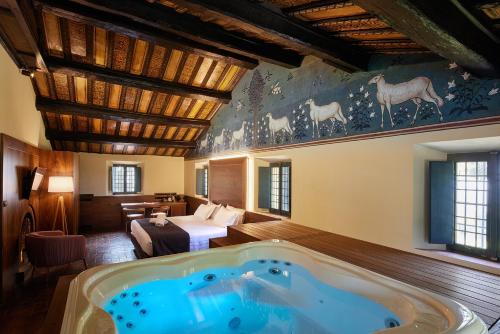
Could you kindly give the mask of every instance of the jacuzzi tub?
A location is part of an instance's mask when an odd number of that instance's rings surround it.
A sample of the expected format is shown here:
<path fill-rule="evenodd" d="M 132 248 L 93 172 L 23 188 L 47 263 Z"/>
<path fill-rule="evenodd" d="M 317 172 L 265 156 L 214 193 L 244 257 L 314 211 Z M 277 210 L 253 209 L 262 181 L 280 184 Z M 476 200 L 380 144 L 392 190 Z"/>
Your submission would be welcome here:
<path fill-rule="evenodd" d="M 71 282 L 61 333 L 73 334 L 86 333 L 280 333 L 410 333 L 414 334 L 449 333 L 478 334 L 487 332 L 486 326 L 473 312 L 453 301 L 288 242 L 274 240 L 243 244 L 235 246 L 96 267 L 81 273 Z"/>

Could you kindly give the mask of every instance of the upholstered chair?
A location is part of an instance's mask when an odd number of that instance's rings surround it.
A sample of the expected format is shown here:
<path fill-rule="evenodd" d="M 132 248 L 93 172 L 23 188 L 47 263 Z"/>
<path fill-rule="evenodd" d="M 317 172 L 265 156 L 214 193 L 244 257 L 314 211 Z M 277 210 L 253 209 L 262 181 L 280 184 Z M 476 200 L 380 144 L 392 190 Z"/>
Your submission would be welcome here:
<path fill-rule="evenodd" d="M 33 267 L 33 277 L 35 269 L 45 267 L 50 273 L 50 267 L 69 264 L 76 261 L 82 261 L 86 270 L 87 266 L 85 258 L 86 254 L 86 238 L 82 235 L 66 235 L 61 231 L 57 230 L 55 231 L 44 231 L 34 232 L 26 235 L 25 240 L 28 257 Z"/>

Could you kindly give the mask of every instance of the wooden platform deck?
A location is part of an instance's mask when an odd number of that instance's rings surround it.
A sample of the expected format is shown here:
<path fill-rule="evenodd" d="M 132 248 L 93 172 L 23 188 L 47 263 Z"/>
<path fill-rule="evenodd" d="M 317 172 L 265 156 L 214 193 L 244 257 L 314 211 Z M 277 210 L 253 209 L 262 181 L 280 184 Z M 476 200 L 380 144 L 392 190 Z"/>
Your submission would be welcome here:
<path fill-rule="evenodd" d="M 287 240 L 325 254 L 398 280 L 448 297 L 468 307 L 481 317 L 490 328 L 490 332 L 500 333 L 500 276 L 475 270 L 418 255 L 370 243 L 311 228 L 301 225 L 283 222 L 264 222 L 256 224 L 246 224 L 228 228 L 228 237 L 223 240 L 214 239 L 212 247 L 252 241 L 275 239 Z"/>

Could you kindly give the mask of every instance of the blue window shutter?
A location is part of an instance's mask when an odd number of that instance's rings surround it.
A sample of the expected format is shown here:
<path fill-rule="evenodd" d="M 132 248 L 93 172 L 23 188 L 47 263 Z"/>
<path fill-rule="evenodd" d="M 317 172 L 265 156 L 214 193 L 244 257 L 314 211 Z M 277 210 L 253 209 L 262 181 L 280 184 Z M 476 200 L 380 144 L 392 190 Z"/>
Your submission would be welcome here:
<path fill-rule="evenodd" d="M 135 192 L 137 193 L 141 192 L 142 187 L 141 183 L 142 179 L 142 171 L 141 167 L 137 167 L 139 166 L 135 167 Z"/>
<path fill-rule="evenodd" d="M 202 169 L 196 169 L 196 194 L 199 195 L 203 195 L 204 185 L 204 170 Z"/>
<path fill-rule="evenodd" d="M 433 244 L 453 244 L 455 196 L 455 186 L 454 161 L 431 161 L 429 168 L 430 188 L 429 205 L 430 217 L 429 242 Z"/>
<path fill-rule="evenodd" d="M 269 209 L 271 200 L 271 167 L 259 167 L 259 185 L 258 208 L 265 208 Z"/>

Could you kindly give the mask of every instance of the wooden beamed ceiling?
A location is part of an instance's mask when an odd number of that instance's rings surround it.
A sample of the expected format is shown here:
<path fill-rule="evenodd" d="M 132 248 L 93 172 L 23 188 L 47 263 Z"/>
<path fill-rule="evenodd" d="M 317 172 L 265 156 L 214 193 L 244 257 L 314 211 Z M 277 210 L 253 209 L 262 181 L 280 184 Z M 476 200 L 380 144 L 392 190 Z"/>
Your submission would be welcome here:
<path fill-rule="evenodd" d="M 18 67 L 34 72 L 32 80 L 37 97 L 36 105 L 42 116 L 48 137 L 54 149 L 101 153 L 146 154 L 185 156 L 195 146 L 196 140 L 210 127 L 210 121 L 221 106 L 230 101 L 232 90 L 245 73 L 263 61 L 291 68 L 300 66 L 304 56 L 314 55 L 339 68 L 350 72 L 365 70 L 372 54 L 404 54 L 435 53 L 479 72 L 495 73 L 498 69 L 498 34 L 500 15 L 499 2 L 466 0 L 420 1 L 396 0 L 270 0 L 266 1 L 228 0 L 0 0 L 0 41 Z M 448 19 L 439 15 L 447 12 Z"/>

